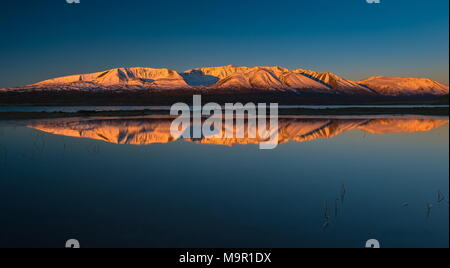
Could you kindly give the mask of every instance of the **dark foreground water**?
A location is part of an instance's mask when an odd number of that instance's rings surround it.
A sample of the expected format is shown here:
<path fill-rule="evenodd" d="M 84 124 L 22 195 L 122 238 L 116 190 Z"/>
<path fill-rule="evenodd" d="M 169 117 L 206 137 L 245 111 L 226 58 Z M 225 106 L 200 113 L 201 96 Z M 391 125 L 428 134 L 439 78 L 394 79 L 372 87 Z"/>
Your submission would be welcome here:
<path fill-rule="evenodd" d="M 448 118 L 390 118 L 353 118 L 293 118 L 280 120 L 280 144 L 275 150 L 263 151 L 252 140 L 223 140 L 211 139 L 174 141 L 167 132 L 170 121 L 151 118 L 89 118 L 0 123 L 0 247 L 64 247 L 66 240 L 76 238 L 84 247 L 363 247 L 368 239 L 378 239 L 384 247 L 449 247 L 449 209 L 448 205 L 449 173 L 449 141 Z"/>

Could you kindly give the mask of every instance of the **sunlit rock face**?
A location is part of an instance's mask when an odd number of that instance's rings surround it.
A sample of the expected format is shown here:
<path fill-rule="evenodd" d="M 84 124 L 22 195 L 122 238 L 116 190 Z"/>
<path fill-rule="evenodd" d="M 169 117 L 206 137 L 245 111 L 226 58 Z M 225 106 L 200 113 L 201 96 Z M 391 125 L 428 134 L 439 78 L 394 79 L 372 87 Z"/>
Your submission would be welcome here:
<path fill-rule="evenodd" d="M 373 91 L 352 81 L 340 77 L 334 74 L 328 73 L 321 73 L 303 69 L 291 70 L 278 66 L 238 67 L 231 65 L 221 67 L 199 68 L 187 71 L 188 73 L 197 72 L 207 76 L 219 78 L 217 82 L 214 86 L 216 88 L 241 89 L 243 88 L 248 89 L 283 90 L 297 90 L 306 91 L 314 93 L 331 93 L 335 94 L 342 93 L 348 94 L 371 95 L 375 94 Z"/>
<path fill-rule="evenodd" d="M 167 69 L 141 68 L 137 67 L 135 68 L 122 68 L 112 69 L 107 71 L 89 74 L 74 75 L 52 79 L 34 84 L 34 86 L 55 86 L 65 84 L 78 83 L 81 87 L 83 82 L 86 86 L 93 85 L 113 86 L 118 85 L 145 86 L 151 87 L 172 88 L 185 88 L 189 87 L 187 83 L 184 80 L 182 76 L 175 71 Z"/>
<path fill-rule="evenodd" d="M 254 67 L 256 68 L 251 68 L 245 71 L 234 73 L 218 81 L 215 86 L 218 88 L 228 88 L 235 89 L 244 88 L 251 89 L 280 90 L 307 90 L 318 93 L 332 92 L 329 87 L 321 83 L 301 74 L 294 73 L 286 69 L 279 67 Z"/>
<path fill-rule="evenodd" d="M 369 95 L 378 94 L 378 92 L 359 84 L 357 82 L 346 79 L 338 76 L 338 75 L 328 72 L 317 72 L 310 70 L 299 69 L 292 71 L 295 73 L 301 74 L 311 78 L 321 83 L 338 92 L 345 92 L 349 94 L 357 94 L 364 95 L 371 94 Z"/>
<path fill-rule="evenodd" d="M 71 137 L 92 139 L 117 144 L 140 145 L 171 143 L 181 138 L 171 136 L 170 129 L 172 119 L 137 118 L 127 119 L 120 118 L 106 119 L 81 119 L 73 118 L 71 119 L 57 119 L 37 121 L 29 125 L 30 128 L 57 135 Z M 364 119 L 280 119 L 278 129 L 278 140 L 279 144 L 290 142 L 305 142 L 320 139 L 330 139 L 348 131 L 359 130 L 374 134 L 426 132 L 448 124 L 448 119 L 428 118 L 386 118 Z M 225 136 L 225 125 L 220 132 L 216 132 L 215 136 L 198 139 L 185 139 L 186 141 L 202 144 L 209 144 L 231 146 L 235 145 L 258 144 L 266 140 L 257 137 L 255 138 L 220 138 Z M 242 132 L 248 137 L 249 133 L 259 133 L 257 127 L 245 121 Z M 240 129 L 235 123 L 232 127 L 235 137 Z M 184 133 L 191 130 L 185 128 Z"/>
<path fill-rule="evenodd" d="M 44 81 L 24 87 L 0 89 L 0 93 L 7 91 L 59 91 L 63 90 L 72 91 L 114 91 L 155 89 L 170 93 L 172 89 L 209 90 L 212 94 L 215 90 L 222 94 L 228 90 L 232 93 L 253 91 L 286 92 L 292 92 L 296 94 L 320 94 L 352 96 L 377 97 L 398 97 L 441 96 L 449 94 L 449 87 L 430 79 L 409 77 L 391 77 L 375 76 L 357 82 L 349 80 L 329 72 L 319 72 L 303 69 L 292 70 L 278 66 L 262 66 L 252 67 L 228 65 L 219 67 L 203 67 L 189 70 L 179 73 L 174 70 L 136 67 L 132 68 L 118 68 L 105 71 L 87 74 L 65 76 Z"/>
<path fill-rule="evenodd" d="M 432 80 L 424 78 L 398 77 L 392 77 L 374 76 L 361 81 L 359 83 L 377 91 L 378 92 L 383 95 L 389 96 L 393 96 L 408 95 L 412 96 L 417 95 L 444 95 L 449 94 L 449 87 L 447 86 Z"/>
<path fill-rule="evenodd" d="M 247 67 L 243 66 L 244 67 L 239 67 L 232 65 L 226 65 L 228 66 L 214 67 L 203 67 L 190 70 L 189 70 L 185 72 L 189 73 L 195 70 L 196 71 L 200 72 L 205 75 L 216 77 L 220 80 L 230 76 L 231 75 L 235 74 L 235 73 L 248 71 L 251 68 Z"/>

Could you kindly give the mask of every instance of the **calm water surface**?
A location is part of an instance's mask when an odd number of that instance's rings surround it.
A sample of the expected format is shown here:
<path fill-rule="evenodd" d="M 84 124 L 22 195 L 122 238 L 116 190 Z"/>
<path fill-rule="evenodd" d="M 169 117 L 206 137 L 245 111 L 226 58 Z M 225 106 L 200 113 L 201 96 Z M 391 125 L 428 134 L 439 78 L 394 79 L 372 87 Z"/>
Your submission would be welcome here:
<path fill-rule="evenodd" d="M 150 118 L 81 118 L 11 122 L 0 122 L 0 247 L 63 247 L 66 240 L 76 237 L 84 247 L 363 247 L 368 239 L 378 239 L 384 247 L 449 247 L 448 175 L 449 145 L 448 117 L 442 118 L 322 118 L 281 119 L 280 124 L 280 144 L 275 150 L 261 151 L 254 140 L 220 140 L 209 138 L 198 140 L 172 140 L 168 132 L 169 120 Z M 434 205 L 430 211 L 427 204 Z"/>
<path fill-rule="evenodd" d="M 0 106 L 0 112 L 59 112 L 74 113 L 82 111 L 128 111 L 151 110 L 170 110 L 172 106 Z M 443 108 L 450 107 L 447 105 L 280 105 L 279 108 L 282 109 L 319 109 L 317 110 L 326 109 L 355 108 Z M 201 110 L 201 107 L 197 108 Z"/>

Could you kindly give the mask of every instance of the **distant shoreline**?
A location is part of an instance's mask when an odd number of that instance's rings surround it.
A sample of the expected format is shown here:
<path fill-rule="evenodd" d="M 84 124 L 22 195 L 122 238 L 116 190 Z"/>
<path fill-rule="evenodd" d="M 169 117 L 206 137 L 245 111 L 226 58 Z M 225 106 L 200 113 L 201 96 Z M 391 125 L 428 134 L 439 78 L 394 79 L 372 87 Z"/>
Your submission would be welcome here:
<path fill-rule="evenodd" d="M 309 116 L 353 116 L 376 115 L 400 115 L 445 116 L 449 116 L 449 107 L 436 107 L 414 108 L 346 108 L 332 109 L 328 108 L 324 109 L 307 109 L 303 108 L 295 109 L 279 109 L 279 116 L 300 116 L 304 115 Z M 68 118 L 75 117 L 96 117 L 100 116 L 105 117 L 118 117 L 141 116 L 148 116 L 152 115 L 169 116 L 169 110 L 148 110 L 143 110 L 93 111 L 63 112 L 0 112 L 0 120 L 15 120 L 38 119 Z"/>
<path fill-rule="evenodd" d="M 361 106 L 370 105 L 449 105 L 449 95 L 441 96 L 434 96 L 430 95 L 393 97 L 381 96 L 344 95 L 322 94 L 310 94 L 306 93 L 298 94 L 291 92 L 272 92 L 250 91 L 220 90 L 209 91 L 183 90 L 171 90 L 169 91 L 145 91 L 123 92 L 88 92 L 70 91 L 50 92 L 46 91 L 40 92 L 0 92 L 0 106 L 170 106 L 175 103 L 181 102 L 191 104 L 193 95 L 201 95 L 203 103 L 213 102 L 218 104 L 233 103 L 278 103 L 280 106 L 285 105 L 308 106 L 327 105 L 357 105 Z"/>
<path fill-rule="evenodd" d="M 448 96 L 439 97 L 433 96 L 409 97 L 367 97 L 350 95 L 306 94 L 254 92 L 237 92 L 233 94 L 228 91 L 200 92 L 196 91 L 178 91 L 174 90 L 169 92 L 153 92 L 149 91 L 141 92 L 75 92 L 71 91 L 53 92 L 6 92 L 0 93 L 0 119 L 54 118 L 88 116 L 125 116 L 166 115 L 170 113 L 167 107 L 180 102 L 192 105 L 194 95 L 201 95 L 203 105 L 212 102 L 222 105 L 226 103 L 278 103 L 280 108 L 279 115 L 409 115 L 449 115 Z M 8 109 L 8 107 L 21 107 L 21 109 Z M 71 111 L 69 107 L 79 107 L 75 110 Z M 38 107 L 49 107 L 40 111 Z M 51 108 L 62 107 L 59 111 Z M 102 107 L 99 111 L 92 107 Z M 32 108 L 26 110 L 27 106 Z M 125 107 L 132 107 L 130 110 Z"/>

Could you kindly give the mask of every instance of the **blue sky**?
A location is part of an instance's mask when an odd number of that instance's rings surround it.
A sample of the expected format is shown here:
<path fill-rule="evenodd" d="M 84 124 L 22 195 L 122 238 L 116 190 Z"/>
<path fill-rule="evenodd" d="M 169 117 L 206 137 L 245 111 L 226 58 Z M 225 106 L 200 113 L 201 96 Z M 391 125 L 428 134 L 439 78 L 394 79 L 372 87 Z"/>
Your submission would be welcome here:
<path fill-rule="evenodd" d="M 289 68 L 306 68 L 321 71 L 329 71 L 356 80 L 375 75 L 428 77 L 447 84 L 449 80 L 449 0 L 381 0 L 381 4 L 367 4 L 365 0 L 279 0 L 275 1 L 263 0 L 170 0 L 81 0 L 81 4 L 67 4 L 65 0 L 3 0 L 0 12 L 0 28 L 3 37 L 0 43 L 0 87 L 17 86 L 65 75 L 94 72 L 117 67 L 166 67 L 180 71 L 201 66 L 217 66 L 230 64 L 251 66 L 262 65 L 278 65 Z"/>

